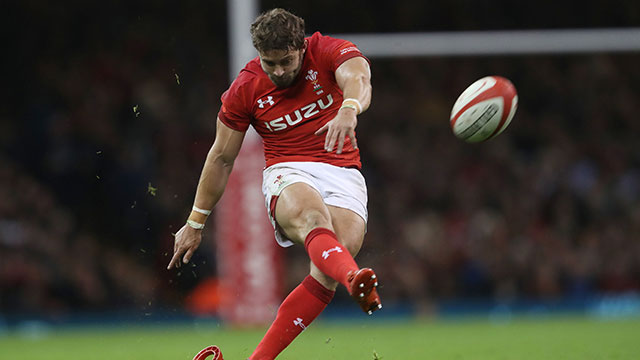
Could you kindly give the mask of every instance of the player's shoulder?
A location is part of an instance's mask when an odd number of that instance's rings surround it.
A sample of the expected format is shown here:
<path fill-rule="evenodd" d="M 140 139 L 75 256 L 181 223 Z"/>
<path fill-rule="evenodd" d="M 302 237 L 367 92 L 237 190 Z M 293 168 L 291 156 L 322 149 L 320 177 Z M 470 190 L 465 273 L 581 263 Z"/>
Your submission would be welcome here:
<path fill-rule="evenodd" d="M 325 35 L 323 35 L 318 31 L 308 38 L 309 47 L 314 54 L 324 54 L 334 59 L 338 59 L 342 62 L 354 56 L 360 56 L 364 57 L 355 44 L 348 40 Z"/>
<path fill-rule="evenodd" d="M 321 50 L 329 48 L 334 48 L 343 44 L 348 43 L 348 41 L 343 39 L 336 38 L 331 36 L 325 35 L 319 32 L 314 32 L 311 36 L 307 38 L 309 48 L 314 49 L 321 49 Z"/>
<path fill-rule="evenodd" d="M 241 69 L 238 75 L 233 82 L 240 86 L 244 86 L 249 85 L 259 80 L 260 76 L 263 73 L 260 66 L 258 56 L 247 63 L 243 69 Z"/>
<path fill-rule="evenodd" d="M 258 56 L 247 63 L 243 69 L 241 69 L 238 75 L 230 86 L 229 90 L 233 92 L 253 92 L 257 88 L 261 86 L 260 84 L 263 82 L 264 73 L 261 68 Z"/>
<path fill-rule="evenodd" d="M 317 32 L 308 38 L 308 47 L 312 56 L 312 57 L 325 64 L 330 69 L 335 72 L 340 65 L 346 61 L 354 57 L 360 56 L 368 60 L 360 51 L 355 44 L 348 40 L 325 35 Z"/>

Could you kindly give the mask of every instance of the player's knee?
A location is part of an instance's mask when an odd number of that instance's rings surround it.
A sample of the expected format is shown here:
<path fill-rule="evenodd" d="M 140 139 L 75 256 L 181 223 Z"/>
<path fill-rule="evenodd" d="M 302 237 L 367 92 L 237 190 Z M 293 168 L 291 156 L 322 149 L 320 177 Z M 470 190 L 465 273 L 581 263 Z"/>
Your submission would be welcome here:
<path fill-rule="evenodd" d="M 331 223 L 330 217 L 328 213 L 321 211 L 317 209 L 305 209 L 301 214 L 301 219 L 305 226 L 307 230 L 311 230 L 318 227 L 332 228 Z"/>
<path fill-rule="evenodd" d="M 358 253 L 360 250 L 362 246 L 362 240 L 361 238 L 359 239 L 345 239 L 342 243 L 352 256 L 355 257 Z"/>
<path fill-rule="evenodd" d="M 319 227 L 328 228 L 333 230 L 329 215 L 320 210 L 312 208 L 301 208 L 290 213 L 286 221 L 281 222 L 281 225 L 287 236 L 296 242 L 300 243 L 304 243 L 306 237 L 311 230 Z"/>
<path fill-rule="evenodd" d="M 329 216 L 321 211 L 316 209 L 304 209 L 299 215 L 297 222 L 299 225 L 297 230 L 299 231 L 300 235 L 303 239 L 306 237 L 309 232 L 316 228 L 327 228 L 333 230 Z"/>

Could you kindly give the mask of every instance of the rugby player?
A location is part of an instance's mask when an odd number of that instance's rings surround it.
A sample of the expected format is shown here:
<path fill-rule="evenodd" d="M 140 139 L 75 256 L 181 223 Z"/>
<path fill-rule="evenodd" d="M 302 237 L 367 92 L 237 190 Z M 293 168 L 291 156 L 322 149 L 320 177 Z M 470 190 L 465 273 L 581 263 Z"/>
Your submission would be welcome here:
<path fill-rule="evenodd" d="M 368 109 L 371 99 L 370 69 L 368 60 L 353 43 L 316 33 L 305 38 L 304 20 L 283 9 L 273 9 L 260 15 L 251 26 L 252 41 L 259 55 L 245 66 L 222 97 L 222 105 L 218 114 L 215 140 L 207 156 L 198 185 L 193 208 L 185 225 L 176 233 L 173 257 L 168 265 L 169 269 L 188 262 L 201 242 L 205 221 L 222 194 L 248 128 L 252 126 L 263 139 L 266 166 L 263 172 L 263 192 L 269 217 L 274 227 L 276 240 L 281 246 L 304 245 L 310 259 L 310 274 L 288 295 L 279 308 L 274 321 L 251 356 L 251 360 L 275 359 L 330 303 L 339 284 L 344 285 L 363 311 L 369 314 L 383 307 L 377 291 L 378 281 L 371 268 L 359 268 L 353 258 L 361 248 L 366 230 L 367 214 L 367 191 L 365 181 L 360 171 L 361 165 L 355 130 L 359 115 Z M 202 350 L 194 359 L 202 360 L 212 355 L 214 360 L 223 360 L 219 348 L 212 346 Z"/>

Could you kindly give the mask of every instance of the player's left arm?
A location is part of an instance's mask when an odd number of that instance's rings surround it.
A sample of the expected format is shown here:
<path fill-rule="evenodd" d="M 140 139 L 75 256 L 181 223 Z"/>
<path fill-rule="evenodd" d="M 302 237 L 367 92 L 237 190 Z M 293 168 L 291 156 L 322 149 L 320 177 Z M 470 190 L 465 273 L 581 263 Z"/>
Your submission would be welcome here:
<path fill-rule="evenodd" d="M 327 132 L 325 139 L 325 149 L 330 152 L 333 151 L 337 141 L 337 154 L 341 154 L 344 144 L 345 136 L 349 137 L 354 147 L 357 148 L 357 144 L 355 136 L 355 129 L 357 125 L 357 116 L 368 109 L 371 99 L 371 73 L 368 61 L 365 58 L 358 56 L 345 61 L 336 70 L 335 75 L 338 85 L 343 92 L 344 101 L 335 118 L 328 122 L 315 133 L 317 135 Z"/>

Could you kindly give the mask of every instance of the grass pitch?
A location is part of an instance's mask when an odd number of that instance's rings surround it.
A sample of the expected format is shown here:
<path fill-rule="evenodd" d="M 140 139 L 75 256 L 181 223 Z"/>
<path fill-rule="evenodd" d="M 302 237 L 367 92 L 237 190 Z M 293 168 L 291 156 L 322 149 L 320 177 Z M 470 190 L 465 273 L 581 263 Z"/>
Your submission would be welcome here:
<path fill-rule="evenodd" d="M 536 360 L 545 359 L 640 359 L 640 319 L 602 321 L 583 318 L 548 318 L 539 320 L 523 319 L 500 323 L 476 320 L 418 322 L 377 322 L 373 319 L 358 323 L 319 322 L 310 327 L 279 356 L 279 360 L 306 359 L 385 360 L 436 359 L 492 359 Z M 88 328 L 68 329 L 32 336 L 16 333 L 0 335 L 0 359 L 29 359 L 66 360 L 72 359 L 119 360 L 189 360 L 202 348 L 211 344 L 220 345 L 226 360 L 246 359 L 262 337 L 264 330 L 234 330 L 216 326 L 180 326 Z"/>

